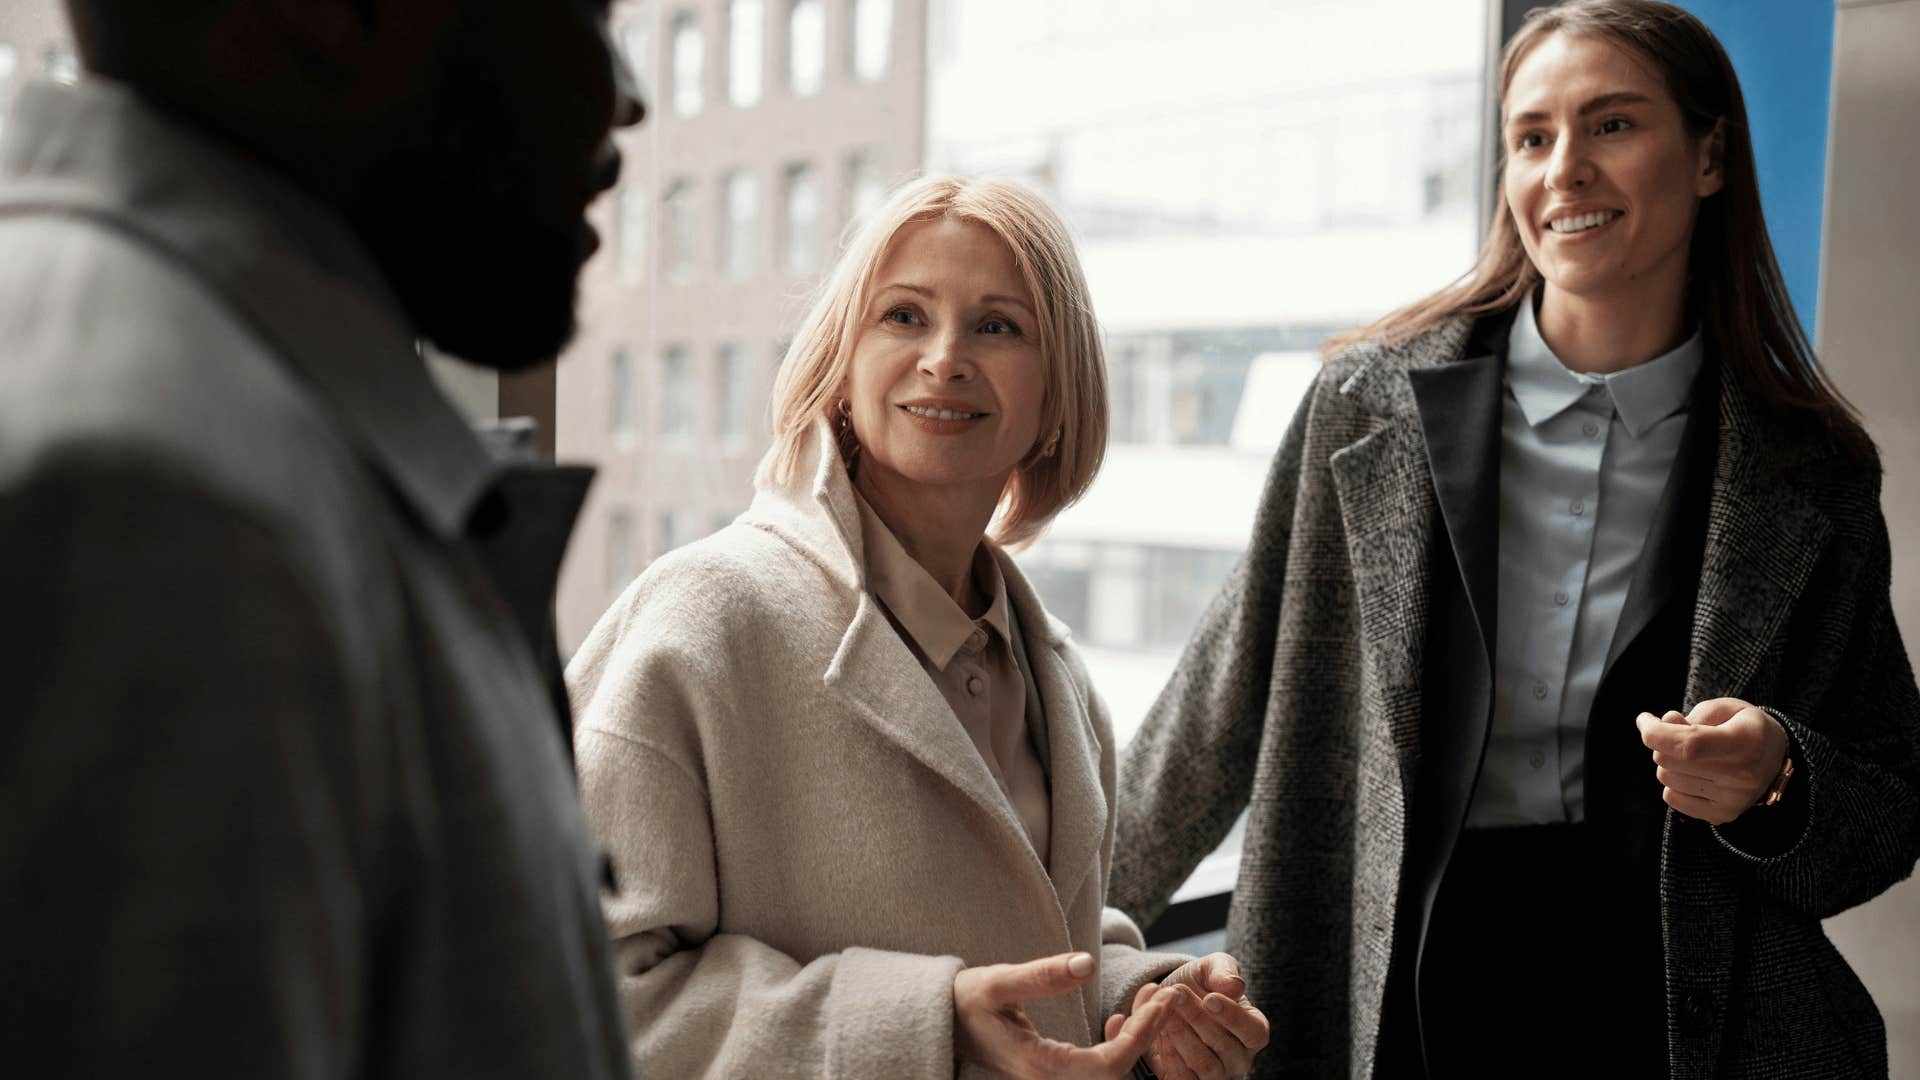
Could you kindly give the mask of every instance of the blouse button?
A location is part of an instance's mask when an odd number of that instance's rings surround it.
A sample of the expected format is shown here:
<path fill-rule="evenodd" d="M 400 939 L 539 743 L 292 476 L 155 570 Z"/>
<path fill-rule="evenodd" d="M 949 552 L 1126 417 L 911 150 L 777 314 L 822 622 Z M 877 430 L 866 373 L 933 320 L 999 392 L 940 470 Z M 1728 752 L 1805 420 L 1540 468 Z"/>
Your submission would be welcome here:
<path fill-rule="evenodd" d="M 966 684 L 966 688 L 969 694 L 977 697 L 984 691 L 984 681 L 980 675 L 970 675 L 967 679 Z"/>

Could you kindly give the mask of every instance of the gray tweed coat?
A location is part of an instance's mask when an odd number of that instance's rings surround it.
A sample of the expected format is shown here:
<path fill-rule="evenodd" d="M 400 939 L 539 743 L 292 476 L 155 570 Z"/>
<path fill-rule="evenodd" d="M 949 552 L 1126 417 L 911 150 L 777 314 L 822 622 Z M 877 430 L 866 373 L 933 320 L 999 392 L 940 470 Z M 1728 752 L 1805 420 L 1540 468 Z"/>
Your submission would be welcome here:
<path fill-rule="evenodd" d="M 1411 372 L 1495 360 L 1465 355 L 1470 326 L 1461 321 L 1395 347 L 1362 345 L 1329 359 L 1293 422 L 1269 475 L 1248 552 L 1211 608 L 1121 766 L 1119 832 L 1110 902 L 1145 922 L 1159 915 L 1174 889 L 1249 807 L 1245 846 L 1228 928 L 1228 946 L 1247 970 L 1251 995 L 1273 1020 L 1272 1042 L 1257 1062 L 1257 1076 L 1375 1076 L 1384 992 L 1395 940 L 1422 723 L 1423 652 L 1432 575 L 1433 530 L 1443 527 Z M 1736 696 L 1767 706 L 1791 735 L 1803 800 L 1790 835 L 1758 838 L 1667 812 L 1660 852 L 1659 916 L 1665 956 L 1668 1054 L 1673 1077 L 1851 1077 L 1886 1073 L 1884 1026 L 1870 997 L 1822 933 L 1820 920 L 1870 899 L 1910 873 L 1920 852 L 1920 697 L 1888 603 L 1890 547 L 1879 505 L 1880 470 L 1773 431 L 1730 378 L 1719 389 L 1720 422 L 1682 709 L 1715 696 Z"/>

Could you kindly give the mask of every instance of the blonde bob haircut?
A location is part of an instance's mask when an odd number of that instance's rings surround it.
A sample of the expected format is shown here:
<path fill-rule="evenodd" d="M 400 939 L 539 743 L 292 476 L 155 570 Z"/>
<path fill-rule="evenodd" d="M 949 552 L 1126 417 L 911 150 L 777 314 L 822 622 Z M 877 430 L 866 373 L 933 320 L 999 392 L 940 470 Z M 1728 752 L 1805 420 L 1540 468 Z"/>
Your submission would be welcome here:
<path fill-rule="evenodd" d="M 874 275 L 898 232 L 907 224 L 940 219 L 977 223 L 991 229 L 1010 249 L 1035 307 L 1041 358 L 1047 368 L 1039 438 L 1011 475 L 987 535 L 1000 546 L 1019 547 L 1035 540 L 1057 514 L 1085 494 L 1103 461 L 1109 422 L 1105 364 L 1101 337 L 1077 255 L 1065 224 L 1038 194 L 1019 184 L 1003 180 L 929 177 L 903 185 L 855 232 L 820 290 L 782 362 L 774 387 L 771 408 L 773 443 L 759 467 L 756 481 L 766 487 L 791 485 L 817 422 L 831 421 L 872 293 Z M 851 460 L 856 433 L 848 433 L 841 441 L 842 462 Z M 1058 432 L 1057 452 L 1046 456 L 1047 443 Z"/>

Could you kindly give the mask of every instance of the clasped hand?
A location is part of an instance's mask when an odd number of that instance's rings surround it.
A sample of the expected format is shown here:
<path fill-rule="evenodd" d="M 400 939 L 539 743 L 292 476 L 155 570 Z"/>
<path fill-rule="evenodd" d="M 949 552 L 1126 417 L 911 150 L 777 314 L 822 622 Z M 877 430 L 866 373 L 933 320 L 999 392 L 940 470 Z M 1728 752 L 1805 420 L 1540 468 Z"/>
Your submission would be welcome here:
<path fill-rule="evenodd" d="M 1158 1028 L 1146 1055 L 1148 1064 L 1159 1080 L 1228 1080 L 1250 1073 L 1254 1055 L 1267 1044 L 1271 1030 L 1267 1018 L 1245 997 L 1246 984 L 1232 955 L 1217 952 L 1188 962 L 1167 976 L 1158 987 L 1150 983 L 1142 987 L 1135 1001 L 1135 1011 L 1152 995 L 1174 986 L 1190 991 L 1175 999 L 1171 1017 Z M 1109 1031 L 1114 1030 L 1116 1018 L 1108 1020 Z"/>
<path fill-rule="evenodd" d="M 963 968 L 953 982 L 955 1055 L 1016 1080 L 1115 1080 L 1126 1076 L 1146 1049 L 1155 1031 L 1167 1020 L 1175 1000 L 1190 990 L 1167 986 L 1137 1000 L 1130 1016 L 1110 1017 L 1105 1026 L 1106 1041 L 1095 1047 L 1082 1047 L 1041 1036 L 1024 1011 L 1023 1002 L 1070 993 L 1092 976 L 1097 967 L 1089 954 L 1082 952 L 1057 955 L 1023 963 Z"/>
<path fill-rule="evenodd" d="M 1783 726 L 1764 710 L 1737 698 L 1719 698 L 1701 702 L 1688 714 L 1670 710 L 1661 718 L 1643 711 L 1636 720 L 1644 745 L 1652 751 L 1658 780 L 1664 786 L 1663 801 L 1685 815 L 1717 825 L 1729 823 L 1753 806 L 1775 781 L 1787 754 L 1789 741 Z"/>

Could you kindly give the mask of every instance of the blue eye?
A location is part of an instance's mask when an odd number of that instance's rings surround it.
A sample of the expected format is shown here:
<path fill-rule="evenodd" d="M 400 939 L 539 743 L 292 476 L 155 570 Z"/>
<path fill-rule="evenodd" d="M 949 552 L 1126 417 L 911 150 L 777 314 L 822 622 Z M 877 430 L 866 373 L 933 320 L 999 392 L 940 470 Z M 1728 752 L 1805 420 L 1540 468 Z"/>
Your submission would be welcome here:
<path fill-rule="evenodd" d="M 981 332 L 997 335 L 1020 335 L 1022 332 L 1019 327 L 1010 320 L 999 317 L 993 317 L 981 325 Z"/>
<path fill-rule="evenodd" d="M 912 325 L 917 319 L 916 313 L 907 307 L 896 307 L 887 311 L 882 317 L 882 321 L 893 323 L 897 325 Z"/>

